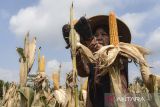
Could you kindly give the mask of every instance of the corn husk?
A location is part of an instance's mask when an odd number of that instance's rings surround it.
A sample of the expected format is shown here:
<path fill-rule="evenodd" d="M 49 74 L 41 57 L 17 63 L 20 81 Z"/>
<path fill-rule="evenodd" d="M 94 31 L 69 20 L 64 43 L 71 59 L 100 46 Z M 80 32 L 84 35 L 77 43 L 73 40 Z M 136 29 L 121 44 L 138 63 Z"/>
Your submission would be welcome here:
<path fill-rule="evenodd" d="M 146 49 L 137 45 L 126 43 L 121 42 L 119 43 L 118 33 L 117 24 L 116 20 L 115 15 L 112 11 L 109 16 L 109 20 L 110 36 L 110 44 L 112 45 L 102 47 L 101 49 L 96 52 L 95 53 L 94 55 L 96 59 L 98 59 L 100 62 L 100 67 L 103 72 L 103 70 L 105 71 L 100 74 L 100 75 L 104 75 L 109 70 L 103 69 L 109 67 L 110 65 L 114 63 L 118 55 L 120 55 L 133 60 L 134 61 L 138 63 L 141 63 L 146 65 L 146 60 L 145 62 L 144 56 L 150 52 Z"/>
<path fill-rule="evenodd" d="M 21 58 L 20 67 L 20 86 L 24 87 L 25 85 L 26 87 L 27 79 L 27 74 L 28 76 L 27 69 L 27 63 L 22 61 L 22 60 Z"/>
<path fill-rule="evenodd" d="M 28 63 L 29 71 L 31 69 L 35 59 L 36 47 L 36 38 L 33 38 L 31 42 L 29 44 L 29 54 Z"/>
<path fill-rule="evenodd" d="M 66 98 L 66 93 L 64 89 L 57 89 L 59 90 L 55 90 L 54 93 L 53 91 L 55 99 L 59 102 L 58 103 L 62 104 L 63 105 L 67 104 L 66 103 L 67 98 L 66 100 L 67 96 Z"/>
<path fill-rule="evenodd" d="M 21 99 L 23 96 L 25 100 L 26 98 L 26 100 L 22 102 L 26 102 L 27 106 L 28 107 L 30 107 L 33 101 L 34 97 L 34 93 L 33 89 L 32 89 L 28 87 L 21 87 L 19 91 L 21 94 Z"/>
<path fill-rule="evenodd" d="M 109 67 L 112 63 L 113 64 L 116 59 L 118 55 L 121 55 L 129 59 L 131 59 L 137 63 L 140 64 L 144 64 L 142 65 L 148 66 L 148 65 L 145 60 L 144 56 L 150 53 L 149 52 L 147 49 L 141 47 L 137 48 L 134 44 L 130 44 L 121 42 L 116 46 L 112 46 L 114 45 L 108 46 L 104 46 L 99 50 L 96 52 L 95 51 L 95 56 L 98 56 L 99 60 L 100 60 L 101 64 L 100 66 L 102 70 L 105 68 Z M 104 75 L 105 74 L 103 71 L 101 75 Z M 105 69 L 104 71 L 107 73 L 106 71 L 108 70 Z"/>
<path fill-rule="evenodd" d="M 29 32 L 28 32 L 25 37 L 24 44 L 24 54 L 26 58 L 26 61 L 28 65 L 27 64 L 28 68 L 27 66 L 28 70 L 26 71 L 29 73 L 31 69 L 35 59 L 36 45 L 36 38 L 33 38 L 31 42 L 30 43 L 29 36 Z"/>
<path fill-rule="evenodd" d="M 141 87 L 139 83 L 137 81 L 135 84 L 135 93 L 141 93 Z"/>
<path fill-rule="evenodd" d="M 29 51 L 29 32 L 28 32 L 25 37 L 24 42 L 24 56 L 26 57 L 26 61 L 24 62 L 21 58 L 20 67 L 20 86 L 26 86 L 28 72 L 29 70 L 28 65 Z"/>
<path fill-rule="evenodd" d="M 0 105 L 0 106 L 5 107 L 21 107 L 19 106 L 20 104 L 20 98 L 18 92 L 18 87 L 13 83 L 11 84 L 10 84 L 8 89 L 4 96 Z"/>
<path fill-rule="evenodd" d="M 24 54 L 27 59 L 29 56 L 29 32 L 27 32 L 26 36 L 25 34 L 24 45 Z"/>
<path fill-rule="evenodd" d="M 58 90 L 59 88 L 60 82 L 59 84 L 60 80 L 60 77 L 59 72 L 53 72 L 52 77 L 53 82 L 54 90 Z"/>
<path fill-rule="evenodd" d="M 88 63 L 93 63 L 95 60 L 94 56 L 90 49 L 89 49 L 85 46 L 80 43 L 77 43 L 77 48 L 79 52 L 81 55 L 81 56 L 85 62 L 86 61 Z"/>
<path fill-rule="evenodd" d="M 30 43 L 29 38 L 29 32 L 28 32 L 25 37 L 24 42 L 24 51 L 23 49 L 24 55 L 26 59 L 25 61 L 21 59 L 20 64 L 20 86 L 21 86 L 25 87 L 26 85 L 27 80 L 27 76 L 31 69 L 34 62 L 36 47 L 36 41 L 35 37 Z"/>

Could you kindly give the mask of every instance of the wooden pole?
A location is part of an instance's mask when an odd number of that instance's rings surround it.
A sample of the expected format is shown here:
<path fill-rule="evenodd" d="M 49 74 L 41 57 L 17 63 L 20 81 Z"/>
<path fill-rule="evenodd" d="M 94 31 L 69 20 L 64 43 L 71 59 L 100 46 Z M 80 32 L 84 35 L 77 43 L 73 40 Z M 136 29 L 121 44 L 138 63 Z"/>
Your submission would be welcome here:
<path fill-rule="evenodd" d="M 70 38 L 69 36 L 71 49 L 72 58 L 73 72 L 73 79 L 74 87 L 75 101 L 75 107 L 78 107 L 78 90 L 77 79 L 77 75 L 76 60 L 76 47 L 77 39 L 75 33 L 74 25 L 73 18 L 73 2 L 70 9 L 70 24 L 71 28 L 70 33 Z"/>

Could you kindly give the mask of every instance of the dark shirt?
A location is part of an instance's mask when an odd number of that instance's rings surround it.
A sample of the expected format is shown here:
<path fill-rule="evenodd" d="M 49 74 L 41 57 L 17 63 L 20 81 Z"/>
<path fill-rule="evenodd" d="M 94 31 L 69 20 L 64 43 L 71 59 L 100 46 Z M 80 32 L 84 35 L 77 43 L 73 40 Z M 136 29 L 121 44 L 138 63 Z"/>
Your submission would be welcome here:
<path fill-rule="evenodd" d="M 83 77 L 87 77 L 88 75 L 88 87 L 89 97 L 93 107 L 104 107 L 105 102 L 104 101 L 105 93 L 111 93 L 111 81 L 109 75 L 109 73 L 108 73 L 105 75 L 97 79 L 98 78 L 96 78 L 99 71 L 98 68 L 95 63 L 85 65 L 83 61 L 80 56 L 77 55 L 77 68 L 79 76 Z M 128 85 L 128 61 L 126 58 L 124 61 L 123 59 L 123 64 L 124 68 L 120 71 L 121 79 L 123 79 L 122 88 L 125 90 L 123 91 L 127 91 Z"/>
<path fill-rule="evenodd" d="M 92 103 L 93 107 L 104 107 L 105 101 L 104 103 L 105 93 L 109 93 L 107 94 L 111 93 L 111 81 L 109 75 L 109 73 L 108 73 L 105 75 L 97 79 L 96 77 L 98 70 L 96 66 L 96 64 L 89 64 L 90 74 L 88 79 L 89 91 L 90 95 L 89 93 L 90 97 L 89 95 L 90 100 Z M 125 79 L 125 83 L 122 83 L 122 87 L 125 88 L 126 91 L 128 87 L 127 83 L 128 85 L 128 64 L 127 62 L 124 66 L 124 68 L 121 72 L 120 70 L 121 74 L 119 75 L 121 75 L 125 78 L 122 79 Z"/>

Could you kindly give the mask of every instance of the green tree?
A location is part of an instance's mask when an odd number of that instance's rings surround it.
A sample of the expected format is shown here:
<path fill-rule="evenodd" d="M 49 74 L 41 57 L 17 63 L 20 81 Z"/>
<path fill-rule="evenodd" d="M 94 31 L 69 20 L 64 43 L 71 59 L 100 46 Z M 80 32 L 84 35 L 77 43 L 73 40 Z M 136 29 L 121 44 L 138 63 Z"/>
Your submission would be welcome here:
<path fill-rule="evenodd" d="M 3 96 L 3 87 L 4 81 L 2 80 L 0 80 L 0 96 L 1 100 Z"/>

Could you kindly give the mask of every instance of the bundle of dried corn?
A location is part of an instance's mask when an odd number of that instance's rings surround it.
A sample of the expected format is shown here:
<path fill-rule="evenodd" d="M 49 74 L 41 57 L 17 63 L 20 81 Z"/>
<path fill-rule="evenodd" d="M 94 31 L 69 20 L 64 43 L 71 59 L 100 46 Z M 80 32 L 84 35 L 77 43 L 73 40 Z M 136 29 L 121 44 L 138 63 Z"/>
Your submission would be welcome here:
<path fill-rule="evenodd" d="M 54 89 L 52 93 L 48 92 L 49 93 L 44 92 L 46 98 L 47 104 L 49 107 L 74 107 L 73 91 L 71 93 L 70 88 L 69 86 L 67 89 L 66 89 L 62 87 L 61 89 L 59 86 L 59 70 L 58 72 L 54 72 L 52 76 L 52 79 L 54 83 L 53 86 L 54 84 Z M 70 97 L 72 100 L 73 101 L 70 101 Z M 71 97 L 72 95 L 72 99 Z"/>
<path fill-rule="evenodd" d="M 110 26 L 111 31 L 110 29 L 110 35 L 112 35 L 110 39 L 110 44 L 112 45 L 104 46 L 99 50 L 96 53 L 95 51 L 95 56 L 100 59 L 101 63 L 101 69 L 102 69 L 106 68 L 112 64 L 113 64 L 116 59 L 118 55 L 121 55 L 127 58 L 131 59 L 139 64 L 139 63 L 141 64 L 145 64 L 147 66 L 144 56 L 149 54 L 149 50 L 146 49 L 140 46 L 132 44 L 124 43 L 123 42 L 117 43 L 118 39 L 118 35 L 113 35 L 118 33 L 114 33 L 119 31 L 114 31 L 116 30 L 116 26 L 117 24 L 115 20 L 115 15 L 112 11 L 109 16 L 110 17 L 109 19 L 111 20 L 109 20 L 111 28 Z M 114 24 L 115 28 L 112 28 L 113 25 L 111 24 Z"/>
<path fill-rule="evenodd" d="M 141 87 L 139 83 L 137 82 L 135 82 L 135 92 L 136 94 L 141 93 Z"/>
<path fill-rule="evenodd" d="M 43 74 L 40 73 L 38 74 L 37 75 L 33 80 L 34 88 L 36 91 L 47 89 L 49 85 L 47 84 L 49 84 L 48 81 L 47 76 Z"/>
<path fill-rule="evenodd" d="M 55 97 L 56 101 L 58 101 L 59 104 L 65 105 L 67 97 L 66 94 L 66 90 L 64 89 L 57 89 L 59 90 L 54 90 L 53 95 Z"/>
<path fill-rule="evenodd" d="M 21 107 L 20 102 L 21 101 L 19 92 L 18 91 L 18 85 L 17 87 L 15 83 L 11 83 L 13 84 L 10 84 L 9 88 L 5 94 L 0 105 L 0 106 L 5 107 Z"/>
<path fill-rule="evenodd" d="M 160 98 L 158 94 L 158 89 L 160 86 L 159 84 L 160 80 L 159 76 L 158 75 L 154 75 L 149 72 L 149 67 L 147 67 L 143 65 L 139 67 L 141 67 L 141 72 L 142 76 L 144 79 L 144 83 L 146 84 L 147 88 L 149 91 L 148 96 L 150 97 L 147 97 L 151 100 L 148 101 L 150 105 L 151 106 L 158 107 L 159 104 L 160 106 Z"/>
<path fill-rule="evenodd" d="M 158 94 L 156 93 L 158 93 L 158 89 L 160 86 L 160 76 L 152 74 L 150 71 L 150 67 L 148 66 L 145 65 L 147 64 L 141 64 L 140 62 L 139 66 L 140 64 L 140 69 L 141 73 L 144 83 L 146 86 L 149 92 L 148 95 L 149 97 L 148 98 L 152 100 L 149 100 L 150 107 L 151 106 L 158 107 L 159 104 L 160 106 L 160 99 Z"/>
<path fill-rule="evenodd" d="M 31 107 L 45 107 L 45 103 L 44 105 L 43 101 L 41 101 L 41 98 L 40 93 L 36 93 L 36 90 L 34 93 L 34 99 Z"/>
<path fill-rule="evenodd" d="M 49 85 L 49 82 L 46 76 L 47 75 L 42 75 L 40 72 L 35 78 L 33 82 L 34 82 L 34 88 L 35 90 L 34 95 L 34 99 L 32 105 L 32 107 L 43 107 L 47 106 L 50 101 L 50 97 L 52 97 L 51 92 Z"/>
<path fill-rule="evenodd" d="M 73 73 L 71 72 L 69 72 L 66 77 L 66 99 L 65 103 L 67 104 L 66 107 L 75 107 L 75 99 L 74 90 L 73 77 Z"/>
<path fill-rule="evenodd" d="M 50 101 L 53 100 L 51 95 L 50 92 L 49 92 L 46 90 L 40 90 L 37 92 L 36 90 L 34 93 L 34 101 L 33 99 L 32 107 L 47 107 L 45 106 L 50 107 L 55 107 L 53 106 L 55 102 L 56 101 L 51 101 L 53 102 L 52 106 L 50 106 L 48 105 L 52 102 Z"/>

